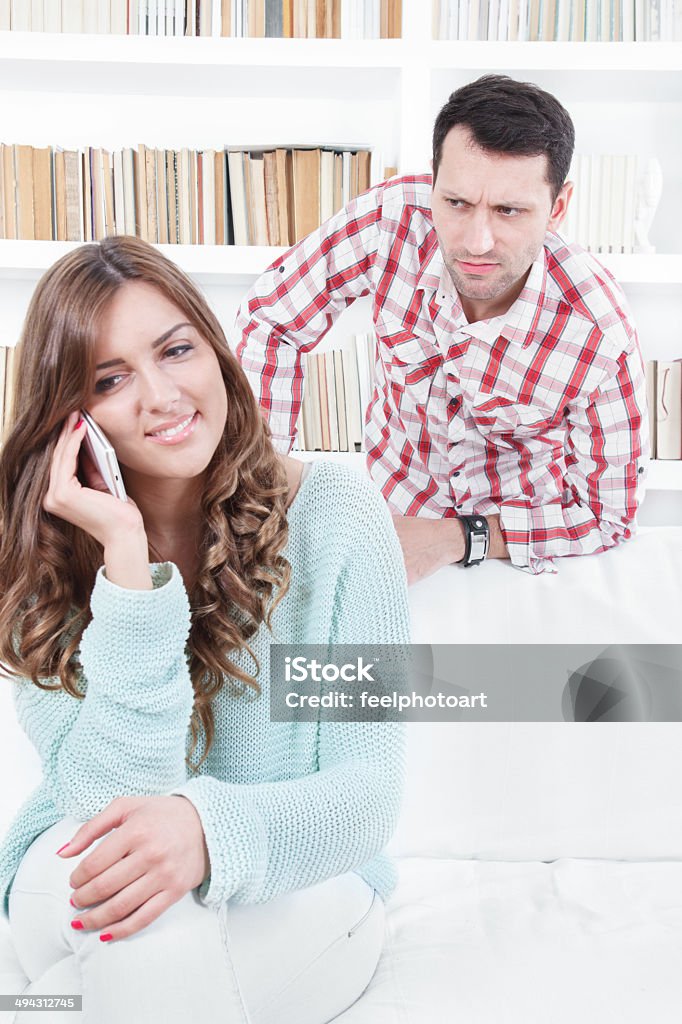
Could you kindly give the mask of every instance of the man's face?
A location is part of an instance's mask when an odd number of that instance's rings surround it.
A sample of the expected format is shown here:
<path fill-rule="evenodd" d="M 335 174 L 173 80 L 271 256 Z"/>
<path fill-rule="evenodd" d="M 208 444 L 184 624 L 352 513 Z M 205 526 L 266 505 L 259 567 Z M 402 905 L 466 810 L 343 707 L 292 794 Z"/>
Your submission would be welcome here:
<path fill-rule="evenodd" d="M 545 155 L 529 157 L 487 153 L 472 143 L 469 128 L 459 125 L 451 129 L 443 143 L 442 156 L 432 194 L 433 222 L 445 263 L 460 297 L 467 318 L 471 322 L 499 315 L 507 311 L 523 289 L 531 266 L 541 249 L 547 231 L 556 230 L 565 216 L 573 184 L 565 183 L 552 209 L 550 187 L 545 178 L 547 159 Z"/>

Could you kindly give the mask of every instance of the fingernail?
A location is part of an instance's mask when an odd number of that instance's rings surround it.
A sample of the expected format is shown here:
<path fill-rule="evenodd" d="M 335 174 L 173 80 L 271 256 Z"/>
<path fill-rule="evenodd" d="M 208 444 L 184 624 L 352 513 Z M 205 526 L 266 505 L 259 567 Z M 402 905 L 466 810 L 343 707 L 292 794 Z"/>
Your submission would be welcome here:
<path fill-rule="evenodd" d="M 71 927 L 76 930 L 80 930 L 84 928 L 83 922 L 79 920 L 75 920 L 71 921 Z"/>
<path fill-rule="evenodd" d="M 83 422 L 83 418 L 81 417 L 75 425 L 74 430 L 78 430 Z"/>
<path fill-rule="evenodd" d="M 62 846 L 56 853 L 59 854 L 71 843 L 68 842 Z"/>
<path fill-rule="evenodd" d="M 106 933 L 101 935 L 100 936 L 100 941 L 105 942 L 111 940 L 113 937 L 111 933 Z"/>
<path fill-rule="evenodd" d="M 75 908 L 78 909 L 73 901 L 73 900 L 70 896 L 69 900 L 70 904 Z"/>

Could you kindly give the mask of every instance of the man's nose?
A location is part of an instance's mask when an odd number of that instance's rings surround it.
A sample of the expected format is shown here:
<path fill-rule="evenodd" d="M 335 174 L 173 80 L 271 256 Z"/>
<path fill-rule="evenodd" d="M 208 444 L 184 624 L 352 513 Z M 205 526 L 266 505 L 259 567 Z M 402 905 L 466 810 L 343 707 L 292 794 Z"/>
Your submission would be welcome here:
<path fill-rule="evenodd" d="M 494 240 L 490 212 L 485 210 L 476 210 L 467 218 L 465 232 L 461 243 L 470 256 L 479 258 L 489 254 L 494 250 Z"/>

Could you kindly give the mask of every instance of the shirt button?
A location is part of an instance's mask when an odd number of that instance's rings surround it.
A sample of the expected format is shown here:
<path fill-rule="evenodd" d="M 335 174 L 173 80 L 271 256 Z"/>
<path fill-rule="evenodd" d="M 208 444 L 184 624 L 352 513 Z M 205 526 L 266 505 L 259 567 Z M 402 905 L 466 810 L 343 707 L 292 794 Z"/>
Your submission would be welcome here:
<path fill-rule="evenodd" d="M 462 503 L 455 505 L 456 509 L 461 509 L 463 507 L 463 503 Z"/>
<path fill-rule="evenodd" d="M 644 467 L 640 467 L 638 470 L 639 475 L 640 474 L 644 473 Z"/>
<path fill-rule="evenodd" d="M 452 475 L 453 477 L 457 477 L 460 475 L 460 471 L 454 471 Z"/>
<path fill-rule="evenodd" d="M 629 540 L 631 536 L 631 532 L 629 528 L 624 529 L 624 538 Z"/>

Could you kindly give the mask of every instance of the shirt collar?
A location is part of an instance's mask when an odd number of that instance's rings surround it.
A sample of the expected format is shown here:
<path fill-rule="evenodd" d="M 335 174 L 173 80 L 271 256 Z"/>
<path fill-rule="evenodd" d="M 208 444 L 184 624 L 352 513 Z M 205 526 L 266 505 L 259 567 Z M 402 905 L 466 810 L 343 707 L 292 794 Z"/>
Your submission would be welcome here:
<path fill-rule="evenodd" d="M 441 275 L 444 268 L 444 263 L 442 257 L 442 253 L 434 230 L 431 237 L 431 244 L 425 255 L 424 262 L 422 263 L 416 279 L 416 288 L 424 290 L 435 291 L 439 290 L 441 279 Z"/>
<path fill-rule="evenodd" d="M 487 320 L 460 324 L 457 329 L 489 344 L 502 335 L 512 344 L 518 344 L 525 348 L 530 345 L 538 326 L 545 303 L 548 298 L 554 302 L 565 304 L 565 299 L 553 278 L 548 274 L 546 252 L 544 244 L 533 263 L 523 290 L 507 312 Z M 417 281 L 417 287 L 436 291 L 451 297 L 455 306 L 461 310 L 458 295 L 443 260 L 441 250 L 436 239 L 421 268 Z"/>

